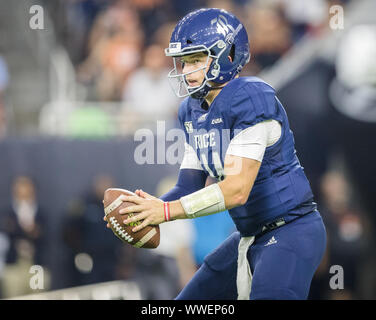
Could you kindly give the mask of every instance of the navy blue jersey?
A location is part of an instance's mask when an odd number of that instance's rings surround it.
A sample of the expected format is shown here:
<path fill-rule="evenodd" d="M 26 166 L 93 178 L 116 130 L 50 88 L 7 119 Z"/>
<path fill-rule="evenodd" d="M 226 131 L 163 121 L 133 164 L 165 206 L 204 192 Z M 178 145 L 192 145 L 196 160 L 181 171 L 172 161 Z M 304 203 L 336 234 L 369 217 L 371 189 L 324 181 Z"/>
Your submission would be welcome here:
<path fill-rule="evenodd" d="M 281 103 L 277 98 L 274 90 L 270 85 L 255 77 L 240 77 L 229 82 L 221 91 L 206 111 L 202 106 L 204 101 L 188 97 L 181 104 L 178 115 L 180 123 L 185 132 L 186 140 L 196 152 L 203 170 L 209 175 L 220 181 L 224 179 L 224 161 L 227 149 L 231 140 L 241 131 L 262 121 L 274 119 L 281 123 L 282 131 L 281 136 L 278 141 L 266 149 L 259 172 L 248 199 L 244 205 L 228 210 L 241 236 L 249 236 L 257 234 L 265 224 L 288 213 L 298 215 L 307 213 L 316 209 L 316 205 L 313 201 L 313 195 L 308 181 L 296 155 L 293 133 L 290 129 L 286 113 Z"/>

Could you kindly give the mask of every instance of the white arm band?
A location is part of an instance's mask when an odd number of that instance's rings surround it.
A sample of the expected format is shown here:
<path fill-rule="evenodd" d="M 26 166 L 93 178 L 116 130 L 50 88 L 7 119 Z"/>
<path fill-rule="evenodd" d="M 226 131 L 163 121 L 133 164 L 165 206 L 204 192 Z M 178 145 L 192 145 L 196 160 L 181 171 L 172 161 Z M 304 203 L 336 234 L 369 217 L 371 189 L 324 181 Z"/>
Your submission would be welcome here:
<path fill-rule="evenodd" d="M 208 215 L 212 214 L 226 210 L 225 205 L 224 197 L 222 192 L 218 184 L 216 183 L 211 185 L 186 196 L 180 198 L 180 201 L 185 212 L 188 218 L 194 218 Z"/>
<path fill-rule="evenodd" d="M 226 153 L 232 155 L 253 159 L 262 162 L 265 151 L 267 147 L 271 146 L 278 141 L 280 137 L 282 132 L 281 125 L 278 121 L 274 120 L 266 120 L 255 125 L 247 128 L 243 130 L 239 133 L 231 140 L 228 148 Z"/>

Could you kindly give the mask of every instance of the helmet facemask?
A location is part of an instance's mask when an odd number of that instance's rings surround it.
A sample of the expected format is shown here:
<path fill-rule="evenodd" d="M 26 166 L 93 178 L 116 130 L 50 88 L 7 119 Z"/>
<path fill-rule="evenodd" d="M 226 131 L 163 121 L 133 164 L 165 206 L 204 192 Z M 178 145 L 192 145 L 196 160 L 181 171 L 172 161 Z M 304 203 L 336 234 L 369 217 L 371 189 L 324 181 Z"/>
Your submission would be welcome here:
<path fill-rule="evenodd" d="M 219 40 L 209 47 L 204 45 L 192 46 L 175 53 L 174 50 L 170 50 L 171 44 L 169 49 L 166 49 L 166 55 L 172 56 L 174 67 L 168 74 L 169 83 L 177 97 L 184 97 L 191 96 L 197 99 L 205 97 L 212 87 L 209 82 L 215 80 L 218 76 L 220 72 L 220 65 L 218 61 L 226 49 L 226 44 L 221 40 Z M 201 52 L 206 53 L 206 61 L 205 65 L 188 72 L 183 73 L 183 67 L 178 59 L 184 56 Z M 198 86 L 190 87 L 186 79 L 186 76 L 193 73 L 199 72 L 204 69 L 204 81 Z M 215 47 L 219 48 L 218 54 L 215 54 Z M 209 70 L 206 73 L 205 70 Z M 212 60 L 210 64 L 210 59 Z"/>

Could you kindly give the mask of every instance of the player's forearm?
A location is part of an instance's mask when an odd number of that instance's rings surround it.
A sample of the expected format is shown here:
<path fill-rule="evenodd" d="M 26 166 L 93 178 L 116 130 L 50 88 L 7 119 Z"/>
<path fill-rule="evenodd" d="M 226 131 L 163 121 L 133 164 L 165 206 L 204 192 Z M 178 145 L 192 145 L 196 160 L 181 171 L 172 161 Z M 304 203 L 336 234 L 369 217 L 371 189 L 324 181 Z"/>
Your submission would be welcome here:
<path fill-rule="evenodd" d="M 261 162 L 257 160 L 240 157 L 236 156 L 228 155 L 225 161 L 225 172 L 227 172 L 226 178 L 222 181 L 218 183 L 222 191 L 225 201 L 226 209 L 231 209 L 235 207 L 243 205 L 247 202 L 260 168 Z"/>
<path fill-rule="evenodd" d="M 224 211 L 225 207 L 223 196 L 220 187 L 216 183 L 201 189 L 188 195 L 182 197 L 178 200 L 169 202 L 168 205 L 165 205 L 165 217 L 170 217 L 171 220 L 177 219 L 194 218 L 198 217 L 212 214 Z"/>
<path fill-rule="evenodd" d="M 225 180 L 218 183 L 220 187 L 225 201 L 225 205 L 226 209 L 231 209 L 235 207 L 240 206 L 245 204 L 249 196 L 252 186 L 246 183 L 241 179 L 235 179 L 229 175 Z"/>
<path fill-rule="evenodd" d="M 171 201 L 169 204 L 170 208 L 170 212 L 171 220 L 182 219 L 187 219 L 188 217 L 185 212 L 179 199 L 174 201 Z"/>
<path fill-rule="evenodd" d="M 221 182 L 202 189 L 189 195 L 182 197 L 178 200 L 170 202 L 169 205 L 170 215 L 171 219 L 178 219 L 193 218 L 212 214 L 236 207 L 242 205 L 244 205 L 248 198 L 251 187 L 241 181 L 230 178 L 227 178 Z"/>
<path fill-rule="evenodd" d="M 193 218 L 212 214 L 239 206 L 244 205 L 247 201 L 260 167 L 260 162 L 250 159 L 239 158 L 239 161 L 242 161 L 242 172 L 235 174 L 228 174 L 224 180 L 218 183 L 213 184 L 188 195 L 181 197 L 178 201 L 171 202 L 170 209 L 171 210 L 170 215 L 172 219 Z"/>

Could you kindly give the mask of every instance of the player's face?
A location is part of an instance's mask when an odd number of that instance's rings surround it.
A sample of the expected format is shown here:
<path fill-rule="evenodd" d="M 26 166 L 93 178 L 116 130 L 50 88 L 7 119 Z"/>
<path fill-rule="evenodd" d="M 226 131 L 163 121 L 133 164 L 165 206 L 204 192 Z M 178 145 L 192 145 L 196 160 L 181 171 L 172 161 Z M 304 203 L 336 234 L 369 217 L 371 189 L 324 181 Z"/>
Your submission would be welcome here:
<path fill-rule="evenodd" d="M 207 54 L 200 52 L 201 53 L 196 53 L 189 55 L 181 57 L 180 61 L 182 69 L 182 73 L 189 73 L 184 77 L 189 87 L 192 88 L 200 86 L 203 82 L 205 78 L 205 75 L 209 68 L 213 58 L 208 58 Z"/>

